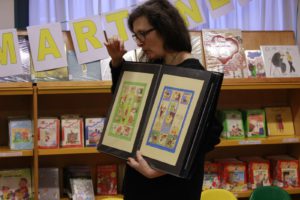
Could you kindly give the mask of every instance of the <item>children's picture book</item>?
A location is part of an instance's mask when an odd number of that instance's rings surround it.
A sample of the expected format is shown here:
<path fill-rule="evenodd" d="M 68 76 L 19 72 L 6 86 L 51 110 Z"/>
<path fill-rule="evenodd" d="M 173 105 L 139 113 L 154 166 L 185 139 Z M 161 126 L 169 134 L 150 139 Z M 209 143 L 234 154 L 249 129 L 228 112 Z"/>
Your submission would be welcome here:
<path fill-rule="evenodd" d="M 69 74 L 69 80 L 74 81 L 97 81 L 101 80 L 101 74 L 100 61 L 90 62 L 91 63 L 82 64 L 80 65 L 77 60 L 75 52 L 71 50 L 70 49 L 67 53 L 68 68 Z"/>
<path fill-rule="evenodd" d="M 272 169 L 273 173 L 273 180 L 274 178 L 273 184 L 279 187 L 288 188 L 292 188 L 299 187 L 299 161 L 295 158 L 292 157 L 288 155 L 274 155 L 272 156 L 267 156 L 267 157 L 271 162 Z"/>
<path fill-rule="evenodd" d="M 85 118 L 85 146 L 96 146 L 98 143 L 101 135 L 103 131 L 104 125 L 106 118 L 104 117 L 93 117 L 89 118 Z"/>
<path fill-rule="evenodd" d="M 216 162 L 219 163 L 220 167 L 221 184 L 221 188 L 234 192 L 239 192 L 246 191 L 247 189 L 247 178 L 246 163 L 237 159 L 233 158 L 228 158 L 230 159 L 223 158 L 225 159 L 216 159 Z"/>
<path fill-rule="evenodd" d="M 238 139 L 245 138 L 245 134 L 243 126 L 242 112 L 238 110 L 220 110 L 221 120 L 223 124 L 223 131 L 222 136 L 228 139 Z"/>
<path fill-rule="evenodd" d="M 118 181 L 117 174 L 117 165 L 98 165 L 97 168 L 97 194 L 100 195 L 106 195 L 117 194 L 117 185 Z"/>
<path fill-rule="evenodd" d="M 247 163 L 248 175 L 248 188 L 251 189 L 256 189 L 257 187 L 264 186 L 270 186 L 272 182 L 271 181 L 271 173 L 270 169 L 271 169 L 269 160 L 265 159 L 261 157 L 255 156 L 251 156 L 253 157 L 239 157 L 240 160 L 245 162 Z"/>
<path fill-rule="evenodd" d="M 10 119 L 9 122 L 9 143 L 10 149 L 15 150 L 29 150 L 33 149 L 33 136 L 32 121 L 29 119 Z"/>
<path fill-rule="evenodd" d="M 200 63 L 204 66 L 205 66 L 204 59 L 203 51 L 202 40 L 202 35 L 201 31 L 190 31 L 191 43 L 192 47 L 192 51 L 191 53 L 194 58 L 198 59 Z"/>
<path fill-rule="evenodd" d="M 31 78 L 33 82 L 43 82 L 60 81 L 69 81 L 69 75 L 67 66 L 65 67 L 58 68 L 49 70 L 42 71 L 38 71 L 38 72 L 34 70 L 33 63 L 31 66 Z"/>
<path fill-rule="evenodd" d="M 263 58 L 265 67 L 266 75 L 268 77 L 299 77 L 300 75 L 300 58 L 299 49 L 297 45 L 263 45 L 259 48 L 261 48 Z"/>
<path fill-rule="evenodd" d="M 57 168 L 39 168 L 39 200 L 60 200 L 60 196 L 59 179 L 59 169 Z"/>
<path fill-rule="evenodd" d="M 248 69 L 248 77 L 251 78 L 266 77 L 266 74 L 263 59 L 260 50 L 245 50 L 245 54 L 247 67 Z"/>
<path fill-rule="evenodd" d="M 94 200 L 95 198 L 92 179 L 78 178 L 71 178 L 70 181 L 72 192 L 72 199 L 75 200 Z"/>
<path fill-rule="evenodd" d="M 245 59 L 244 50 L 242 44 L 242 34 L 241 30 L 237 29 L 203 29 L 202 31 L 203 43 L 206 67 L 207 71 L 214 71 L 224 73 L 224 78 L 241 78 L 248 77 L 248 72 Z"/>
<path fill-rule="evenodd" d="M 61 130 L 62 128 L 61 135 L 62 133 L 61 142 L 61 146 L 65 148 L 66 147 L 83 147 L 84 144 L 83 139 L 83 119 L 79 117 L 77 118 L 66 117 L 61 119 Z"/>
<path fill-rule="evenodd" d="M 220 188 L 221 183 L 220 176 L 220 167 L 219 163 L 212 162 L 206 161 L 204 167 L 204 174 L 202 190 L 215 189 Z"/>
<path fill-rule="evenodd" d="M 108 153 L 121 158 L 126 159 L 130 156 L 135 156 L 136 149 L 140 149 L 143 155 L 148 161 L 153 168 L 156 168 L 178 176 L 186 176 L 191 166 L 191 163 L 195 156 L 204 133 L 203 128 L 212 117 L 215 111 L 223 75 L 219 73 L 199 70 L 145 63 L 130 62 L 126 62 L 117 85 L 104 130 L 99 142 L 98 149 L 102 152 Z"/>
<path fill-rule="evenodd" d="M 38 121 L 38 144 L 39 148 L 59 148 L 60 136 L 60 120 L 57 118 L 39 118 Z"/>
<path fill-rule="evenodd" d="M 291 108 L 289 107 L 266 107 L 265 109 L 267 122 L 268 134 L 270 136 L 279 136 L 294 135 L 295 133 Z"/>
<path fill-rule="evenodd" d="M 265 117 L 265 111 L 262 109 L 250 109 L 244 111 L 245 125 L 246 136 L 249 138 L 261 137 L 265 137 L 267 136 L 266 132 Z"/>
<path fill-rule="evenodd" d="M 33 199 L 32 188 L 31 170 L 29 169 L 13 169 L 9 170 L 0 170 L 0 199 L 7 200 L 13 200 L 11 199 L 20 200 L 29 200 Z"/>
<path fill-rule="evenodd" d="M 30 82 L 31 80 L 31 71 L 30 73 L 31 65 L 31 60 L 29 46 L 28 36 L 18 35 L 18 41 L 20 56 L 22 65 L 22 69 L 23 73 L 18 75 L 10 76 L 0 77 L 0 82 Z"/>

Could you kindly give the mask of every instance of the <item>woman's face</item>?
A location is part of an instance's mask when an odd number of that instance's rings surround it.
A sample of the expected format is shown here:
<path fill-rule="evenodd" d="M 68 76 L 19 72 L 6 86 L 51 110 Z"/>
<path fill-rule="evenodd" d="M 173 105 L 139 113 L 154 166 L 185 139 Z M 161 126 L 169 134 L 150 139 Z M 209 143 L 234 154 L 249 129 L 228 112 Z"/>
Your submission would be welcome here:
<path fill-rule="evenodd" d="M 138 18 L 133 22 L 133 30 L 137 37 L 136 40 L 138 46 L 142 48 L 148 59 L 152 60 L 162 58 L 164 57 L 166 52 L 165 51 L 163 47 L 163 40 L 161 36 L 158 33 L 150 24 L 148 20 L 145 16 L 142 16 Z"/>

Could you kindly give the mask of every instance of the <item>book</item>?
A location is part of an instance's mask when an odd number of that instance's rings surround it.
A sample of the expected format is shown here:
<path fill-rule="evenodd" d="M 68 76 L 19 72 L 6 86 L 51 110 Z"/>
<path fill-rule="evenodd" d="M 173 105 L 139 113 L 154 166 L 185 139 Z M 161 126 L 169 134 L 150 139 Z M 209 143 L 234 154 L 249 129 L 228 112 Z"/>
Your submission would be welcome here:
<path fill-rule="evenodd" d="M 59 177 L 59 169 L 57 168 L 39 168 L 39 200 L 60 200 Z"/>
<path fill-rule="evenodd" d="M 72 192 L 72 199 L 75 200 L 94 200 L 95 198 L 92 179 L 80 178 L 71 178 L 70 181 Z"/>
<path fill-rule="evenodd" d="M 70 49 L 67 53 L 68 68 L 69 76 L 69 80 L 74 81 L 97 81 L 101 80 L 101 76 L 100 61 L 90 62 L 91 63 L 82 64 L 80 65 L 77 60 L 75 52 L 71 50 Z"/>
<path fill-rule="evenodd" d="M 33 136 L 32 121 L 29 119 L 10 119 L 9 122 L 9 145 L 10 149 L 15 150 L 29 150 L 33 149 Z"/>
<path fill-rule="evenodd" d="M 270 186 L 271 184 L 271 173 L 270 164 L 269 160 L 267 160 L 261 157 L 255 156 L 247 157 L 239 157 L 240 160 L 245 162 L 247 163 L 248 175 L 248 188 L 251 189 L 256 189 L 257 187 L 264 186 Z"/>
<path fill-rule="evenodd" d="M 39 148 L 59 148 L 60 136 L 60 120 L 57 118 L 39 118 L 38 121 L 38 144 Z"/>
<path fill-rule="evenodd" d="M 67 147 L 65 148 L 74 147 L 83 147 L 84 144 L 83 139 L 83 119 L 79 117 L 75 117 L 69 116 L 71 117 L 62 117 L 61 122 L 61 135 L 62 133 L 61 140 L 61 147 Z"/>
<path fill-rule="evenodd" d="M 1 190 L 0 195 L 0 199 L 7 200 L 15 199 L 18 200 L 29 200 L 33 199 L 32 188 L 31 170 L 26 168 L 27 169 L 18 169 L 4 170 L 0 170 L 0 186 Z"/>
<path fill-rule="evenodd" d="M 94 117 L 92 118 L 85 118 L 85 146 L 96 146 L 98 143 L 104 127 L 104 123 L 106 118 L 102 117 L 97 117 L 99 118 Z"/>
<path fill-rule="evenodd" d="M 191 31 L 188 33 L 190 33 L 192 49 L 192 51 L 191 53 L 194 58 L 198 59 L 200 63 L 204 66 L 205 66 L 204 61 L 203 49 L 202 44 L 202 35 L 200 31 Z"/>
<path fill-rule="evenodd" d="M 283 136 L 294 135 L 295 133 L 292 115 L 291 108 L 289 107 L 266 107 L 265 109 L 268 132 L 269 137 L 270 136 Z"/>
<path fill-rule="evenodd" d="M 292 188 L 299 187 L 299 161 L 295 158 L 291 156 L 287 155 L 271 155 L 269 156 L 265 157 L 271 161 L 272 172 L 273 178 L 273 185 L 280 187 L 287 188 Z"/>
<path fill-rule="evenodd" d="M 237 29 L 203 29 L 202 32 L 203 40 L 204 52 L 206 67 L 207 71 L 213 71 L 220 72 L 224 73 L 224 78 L 241 78 L 248 77 L 248 75 L 245 58 L 244 51 L 242 44 L 242 35 L 241 30 Z"/>
<path fill-rule="evenodd" d="M 155 64 L 131 62 L 125 62 L 120 76 L 109 112 L 106 124 L 98 146 L 98 150 L 124 159 L 134 156 L 137 149 L 140 149 L 144 157 L 152 167 L 174 175 L 183 177 L 188 176 L 192 163 L 203 137 L 207 124 L 214 115 L 223 75 L 220 73 Z"/>
<path fill-rule="evenodd" d="M 300 75 L 300 58 L 299 49 L 297 45 L 261 45 L 260 48 L 261 50 L 264 63 L 266 72 L 266 77 L 299 77 Z"/>
<path fill-rule="evenodd" d="M 246 64 L 247 64 L 248 72 L 248 77 L 252 78 L 259 77 L 266 77 L 266 74 L 263 59 L 260 50 L 245 50 Z"/>
<path fill-rule="evenodd" d="M 231 139 L 240 139 L 245 138 L 245 134 L 243 125 L 242 112 L 238 110 L 221 110 L 220 112 L 220 116 L 223 126 L 223 130 L 222 135 L 224 138 Z"/>
<path fill-rule="evenodd" d="M 204 172 L 203 183 L 202 190 L 215 189 L 220 188 L 221 181 L 220 176 L 220 167 L 219 163 L 212 162 L 206 161 L 205 160 L 204 168 Z"/>
<path fill-rule="evenodd" d="M 117 174 L 117 165 L 98 165 L 97 168 L 97 194 L 100 195 L 106 195 L 117 194 L 117 185 L 118 181 Z"/>
<path fill-rule="evenodd" d="M 267 135 L 266 127 L 265 122 L 265 113 L 263 109 L 250 109 L 244 111 L 244 119 L 246 136 L 249 138 L 264 137 L 268 136 Z"/>

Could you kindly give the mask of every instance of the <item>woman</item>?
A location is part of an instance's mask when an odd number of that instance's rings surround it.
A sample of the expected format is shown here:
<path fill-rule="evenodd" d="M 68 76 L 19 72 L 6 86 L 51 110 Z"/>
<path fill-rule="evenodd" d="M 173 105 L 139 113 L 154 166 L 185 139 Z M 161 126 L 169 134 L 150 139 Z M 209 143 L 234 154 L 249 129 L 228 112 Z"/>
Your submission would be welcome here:
<path fill-rule="evenodd" d="M 143 54 L 149 62 L 191 68 L 205 70 L 198 60 L 193 58 L 191 54 L 191 45 L 189 33 L 182 18 L 176 8 L 166 0 L 149 0 L 133 10 L 128 19 L 129 28 L 133 33 L 133 37 L 136 41 L 138 46 L 142 48 Z M 186 179 L 180 178 L 152 169 L 144 159 L 138 150 L 136 154 L 136 158 L 128 158 L 127 166 L 123 184 L 124 200 L 144 200 L 149 199 L 153 200 L 162 199 L 166 200 L 171 199 L 199 200 L 201 194 L 203 178 L 204 157 L 205 153 L 213 149 L 215 144 L 219 143 L 219 137 L 223 127 L 218 122 L 213 121 L 207 130 L 209 133 L 202 144 L 196 160 L 193 165 L 191 176 Z M 119 77 L 121 68 L 124 61 L 122 56 L 126 53 L 123 42 L 117 38 L 110 38 L 105 45 L 112 59 L 110 64 L 112 73 L 113 85 L 112 90 L 114 91 L 116 83 Z"/>

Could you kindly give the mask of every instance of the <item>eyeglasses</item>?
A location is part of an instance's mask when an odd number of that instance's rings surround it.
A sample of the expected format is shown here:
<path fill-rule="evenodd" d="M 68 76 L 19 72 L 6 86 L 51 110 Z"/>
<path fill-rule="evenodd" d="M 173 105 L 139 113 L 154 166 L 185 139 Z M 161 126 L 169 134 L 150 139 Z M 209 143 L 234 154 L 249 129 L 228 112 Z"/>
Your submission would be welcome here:
<path fill-rule="evenodd" d="M 151 32 L 155 30 L 155 28 L 152 28 L 146 31 L 140 31 L 132 35 L 132 38 L 137 42 L 144 42 L 146 38 L 147 35 Z"/>

